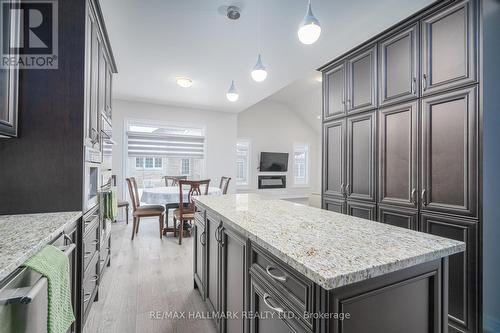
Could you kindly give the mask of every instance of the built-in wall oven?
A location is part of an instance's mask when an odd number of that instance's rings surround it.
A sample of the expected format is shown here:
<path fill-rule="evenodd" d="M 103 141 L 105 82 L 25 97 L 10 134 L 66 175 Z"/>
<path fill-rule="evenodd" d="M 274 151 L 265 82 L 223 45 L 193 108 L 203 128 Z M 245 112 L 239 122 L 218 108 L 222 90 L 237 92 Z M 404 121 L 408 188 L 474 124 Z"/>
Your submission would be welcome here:
<path fill-rule="evenodd" d="M 88 211 L 97 205 L 99 202 L 98 195 L 99 197 L 99 191 L 101 187 L 101 152 L 97 150 L 93 150 L 87 147 L 85 149 L 85 158 L 84 179 L 84 183 L 83 204 L 84 212 Z"/>

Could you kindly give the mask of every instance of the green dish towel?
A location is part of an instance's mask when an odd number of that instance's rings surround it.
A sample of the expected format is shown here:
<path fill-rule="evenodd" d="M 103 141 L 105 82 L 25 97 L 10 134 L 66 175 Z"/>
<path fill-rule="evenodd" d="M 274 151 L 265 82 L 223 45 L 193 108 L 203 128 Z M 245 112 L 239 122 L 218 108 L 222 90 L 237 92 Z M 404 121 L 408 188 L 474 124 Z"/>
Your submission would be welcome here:
<path fill-rule="evenodd" d="M 103 197 L 104 205 L 104 209 L 103 207 L 104 215 L 103 213 L 104 218 L 109 219 L 112 221 L 115 221 L 117 217 L 118 209 L 117 191 L 116 187 L 112 187 L 110 191 L 104 194 L 104 199 Z"/>
<path fill-rule="evenodd" d="M 66 332 L 75 320 L 71 300 L 70 276 L 69 269 L 69 259 L 62 251 L 51 245 L 47 245 L 44 249 L 24 263 L 25 266 L 34 270 L 46 277 L 48 281 L 48 322 L 47 333 L 62 333 Z"/>

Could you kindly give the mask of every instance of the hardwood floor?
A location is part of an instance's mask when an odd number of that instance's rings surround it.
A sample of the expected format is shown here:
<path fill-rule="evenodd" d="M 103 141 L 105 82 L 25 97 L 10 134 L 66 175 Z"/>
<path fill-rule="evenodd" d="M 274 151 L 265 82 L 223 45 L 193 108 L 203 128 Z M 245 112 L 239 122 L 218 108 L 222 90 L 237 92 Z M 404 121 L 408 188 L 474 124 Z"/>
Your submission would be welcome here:
<path fill-rule="evenodd" d="M 192 259 L 193 241 L 191 237 L 185 239 L 180 247 L 171 234 L 161 240 L 159 236 L 157 219 L 148 220 L 144 219 L 140 223 L 139 233 L 133 241 L 130 240 L 132 223 L 127 226 L 123 220 L 112 224 L 112 252 L 111 265 L 104 274 L 101 284 L 98 301 L 94 303 L 84 329 L 84 333 L 95 333 L 99 332 L 114 333 L 141 332 L 196 333 L 200 332 L 215 333 L 216 329 L 214 323 L 210 320 L 180 319 L 155 319 L 150 317 L 152 312 L 161 312 L 175 311 L 188 313 L 194 311 L 207 312 L 208 308 L 203 302 L 197 290 L 193 289 L 193 266 Z"/>

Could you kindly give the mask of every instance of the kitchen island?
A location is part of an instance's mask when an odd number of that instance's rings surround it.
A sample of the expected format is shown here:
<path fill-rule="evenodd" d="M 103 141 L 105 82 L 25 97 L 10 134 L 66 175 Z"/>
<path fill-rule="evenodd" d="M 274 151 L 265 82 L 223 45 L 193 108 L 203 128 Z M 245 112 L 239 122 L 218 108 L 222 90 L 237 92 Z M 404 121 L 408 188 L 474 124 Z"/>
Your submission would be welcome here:
<path fill-rule="evenodd" d="M 212 317 L 221 332 L 416 332 L 447 332 L 447 288 L 448 256 L 465 250 L 465 243 L 281 200 L 265 200 L 253 193 L 221 196 L 201 196 L 195 198 L 197 209 L 194 227 L 194 284 L 212 311 Z"/>

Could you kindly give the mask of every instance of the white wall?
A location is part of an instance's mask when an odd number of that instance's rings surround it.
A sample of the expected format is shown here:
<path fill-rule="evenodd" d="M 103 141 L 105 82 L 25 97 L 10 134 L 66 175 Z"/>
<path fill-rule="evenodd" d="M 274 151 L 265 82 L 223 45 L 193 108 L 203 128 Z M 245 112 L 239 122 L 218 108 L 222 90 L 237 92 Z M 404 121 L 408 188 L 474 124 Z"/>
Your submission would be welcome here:
<path fill-rule="evenodd" d="M 125 198 L 124 192 L 125 180 L 126 155 L 124 154 L 125 140 L 125 127 L 126 121 L 131 119 L 193 125 L 204 126 L 206 130 L 206 176 L 212 180 L 212 184 L 218 187 L 221 176 L 229 176 L 233 178 L 229 191 L 234 192 L 235 184 L 235 157 L 237 118 L 236 114 L 232 113 L 193 109 L 123 100 L 113 100 L 113 138 L 117 145 L 113 150 L 113 173 L 117 175 L 118 183 L 118 194 L 120 198 Z"/>
<path fill-rule="evenodd" d="M 275 191 L 280 196 L 308 194 L 320 191 L 320 182 L 321 176 L 319 172 L 321 160 L 320 134 L 285 104 L 268 99 L 266 99 L 238 114 L 238 138 L 249 139 L 251 143 L 250 184 L 247 188 L 238 188 L 238 191 L 256 191 L 258 186 L 257 176 L 261 151 L 280 152 L 288 152 L 290 156 L 287 178 L 287 190 Z M 296 187 L 293 183 L 293 165 L 292 160 L 294 143 L 308 143 L 310 148 L 309 163 L 309 187 Z"/>

